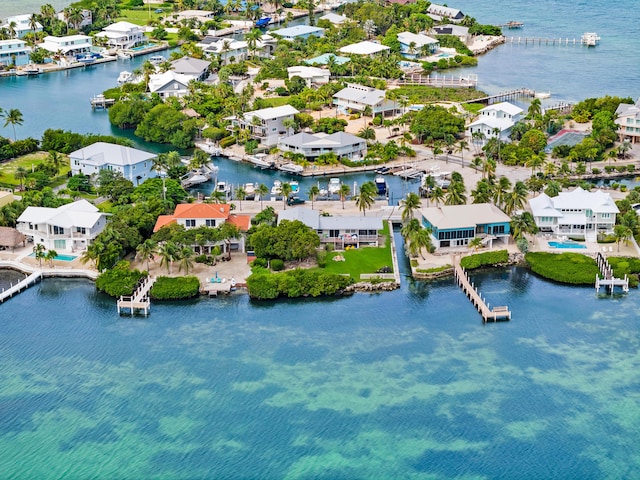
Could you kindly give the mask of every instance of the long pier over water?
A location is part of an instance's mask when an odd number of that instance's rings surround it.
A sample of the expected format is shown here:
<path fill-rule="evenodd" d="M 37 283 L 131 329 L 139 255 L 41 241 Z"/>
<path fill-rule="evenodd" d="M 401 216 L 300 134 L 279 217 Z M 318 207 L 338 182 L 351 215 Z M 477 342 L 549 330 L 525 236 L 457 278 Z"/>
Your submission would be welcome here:
<path fill-rule="evenodd" d="M 544 46 L 561 46 L 584 45 L 588 44 L 583 38 L 547 38 L 525 37 L 518 37 L 510 36 L 505 38 L 505 43 L 516 45 L 531 46 L 535 45 Z"/>

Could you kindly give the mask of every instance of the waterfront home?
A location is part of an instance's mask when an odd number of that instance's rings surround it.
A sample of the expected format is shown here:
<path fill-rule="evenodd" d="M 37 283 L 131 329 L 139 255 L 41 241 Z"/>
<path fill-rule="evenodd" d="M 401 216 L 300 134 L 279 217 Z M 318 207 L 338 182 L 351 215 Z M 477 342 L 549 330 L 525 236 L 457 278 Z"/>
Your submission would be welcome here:
<path fill-rule="evenodd" d="M 222 38 L 210 36 L 209 35 L 195 45 L 203 49 L 204 55 L 214 56 L 220 59 L 223 64 L 226 64 L 247 59 L 248 55 L 248 42 L 244 41 L 227 38 Z"/>
<path fill-rule="evenodd" d="M 379 217 L 358 215 L 342 215 L 334 214 L 330 216 L 321 215 L 320 211 L 305 207 L 296 207 L 278 212 L 278 223 L 285 221 L 299 221 L 317 232 L 322 244 L 331 244 L 333 248 L 342 250 L 347 246 L 379 246 L 378 232 L 383 228 L 383 219 Z"/>
<path fill-rule="evenodd" d="M 492 203 L 484 203 L 480 204 L 456 205 L 443 205 L 435 207 L 424 207 L 420 209 L 423 226 L 431 229 L 432 244 L 437 248 L 458 247 L 464 247 L 468 245 L 470 240 L 476 237 L 480 237 L 484 245 L 492 248 L 493 242 L 499 240 L 505 244 L 509 242 L 510 228 L 510 217 Z"/>
<path fill-rule="evenodd" d="M 130 49 L 139 45 L 148 43 L 147 38 L 144 34 L 144 28 L 126 21 L 120 21 L 103 28 L 103 30 L 94 36 L 105 38 L 107 45 L 112 48 L 121 49 Z"/>
<path fill-rule="evenodd" d="M 285 40 L 292 41 L 297 39 L 301 39 L 305 40 L 311 36 L 322 37 L 324 34 L 324 29 L 319 27 L 312 26 L 306 25 L 299 25 L 270 31 L 270 33 L 278 36 Z"/>
<path fill-rule="evenodd" d="M 640 97 L 635 104 L 629 104 L 621 103 L 617 108 L 615 114 L 615 123 L 619 126 L 617 131 L 620 141 L 628 141 L 634 144 L 636 143 L 640 143 Z"/>
<path fill-rule="evenodd" d="M 93 205 L 86 200 L 82 199 L 56 208 L 28 206 L 17 220 L 17 230 L 26 236 L 31 243 L 41 244 L 48 250 L 54 250 L 59 253 L 64 252 L 73 252 L 86 249 L 87 247 L 105 227 L 107 222 L 107 214 L 101 212 Z"/>
<path fill-rule="evenodd" d="M 182 57 L 171 62 L 171 70 L 176 73 L 186 76 L 195 81 L 203 81 L 208 77 L 210 62 L 200 59 L 193 58 L 188 56 L 186 57 Z"/>
<path fill-rule="evenodd" d="M 359 55 L 364 56 L 373 57 L 382 53 L 390 50 L 389 47 L 376 42 L 368 41 L 362 41 L 357 43 L 351 44 L 343 47 L 338 50 L 339 52 L 344 54 Z"/>
<path fill-rule="evenodd" d="M 177 73 L 171 70 L 160 74 L 153 74 L 149 76 L 149 80 L 148 87 L 150 92 L 158 94 L 163 99 L 171 97 L 182 97 L 188 93 L 188 84 L 193 79 L 189 76 Z"/>
<path fill-rule="evenodd" d="M 366 140 L 351 134 L 343 132 L 336 132 L 332 134 L 320 133 L 313 134 L 302 132 L 297 134 L 280 138 L 278 142 L 278 148 L 284 152 L 291 152 L 301 154 L 309 161 L 315 161 L 320 155 L 333 153 L 339 158 L 346 158 L 352 160 L 359 160 L 365 157 L 367 153 L 367 145 Z"/>
<path fill-rule="evenodd" d="M 26 14 L 11 16 L 6 19 L 6 23 L 0 27 L 0 29 L 6 29 L 9 33 L 13 27 L 14 32 L 13 37 L 22 38 L 29 33 L 37 33 L 43 31 L 42 23 L 36 22 L 32 29 L 31 20 L 32 15 Z"/>
<path fill-rule="evenodd" d="M 89 36 L 79 34 L 60 37 L 50 36 L 45 36 L 43 43 L 37 45 L 55 55 L 60 54 L 70 57 L 74 57 L 81 54 L 91 52 L 93 45 L 93 38 Z"/>
<path fill-rule="evenodd" d="M 441 35 L 452 35 L 458 37 L 463 43 L 467 44 L 471 41 L 471 36 L 469 33 L 469 28 L 460 25 L 450 24 L 445 24 L 443 25 L 437 25 L 432 28 L 434 34 Z"/>
<path fill-rule="evenodd" d="M 245 129 L 250 131 L 252 137 L 260 141 L 263 146 L 272 146 L 277 144 L 280 137 L 287 133 L 284 124 L 285 120 L 294 120 L 294 115 L 300 113 L 297 109 L 289 105 L 284 105 L 277 107 L 271 107 L 244 113 L 242 118 L 231 118 L 232 122 L 228 129 L 232 131 L 235 128 Z"/>
<path fill-rule="evenodd" d="M 329 83 L 331 72 L 327 69 L 308 66 L 293 66 L 287 68 L 288 76 L 289 80 L 295 76 L 302 78 L 306 83 L 308 87 L 323 85 Z"/>
<path fill-rule="evenodd" d="M 334 13 L 328 13 L 318 18 L 318 21 L 325 20 L 329 22 L 334 25 L 340 25 L 342 24 L 350 21 L 348 17 Z"/>
<path fill-rule="evenodd" d="M 345 88 L 333 95 L 333 103 L 340 112 L 346 114 L 352 111 L 363 112 L 369 107 L 372 116 L 379 115 L 385 116 L 399 113 L 399 104 L 394 100 L 385 98 L 385 91 L 357 84 L 348 84 Z"/>
<path fill-rule="evenodd" d="M 303 63 L 310 65 L 328 65 L 329 63 L 333 63 L 337 65 L 341 65 L 349 62 L 351 60 L 347 57 L 344 57 L 333 54 L 327 53 L 307 60 Z"/>
<path fill-rule="evenodd" d="M 439 41 L 423 34 L 416 34 L 406 31 L 398 34 L 397 36 L 401 49 L 401 54 L 407 58 L 414 59 L 432 54 L 439 48 Z"/>
<path fill-rule="evenodd" d="M 56 15 L 57 19 L 64 22 L 73 28 L 80 29 L 89 26 L 93 24 L 92 11 L 87 9 L 82 9 L 81 11 L 82 19 L 78 23 L 74 24 L 68 21 L 65 11 L 58 12 Z"/>
<path fill-rule="evenodd" d="M 616 214 L 620 212 L 610 195 L 600 190 L 593 192 L 586 191 L 578 187 L 571 192 L 561 192 L 558 196 L 550 197 L 544 193 L 532 198 L 528 202 L 537 226 L 541 233 L 545 233 L 583 238 L 588 241 L 596 242 L 598 233 L 607 234 L 612 232 L 616 222 Z"/>
<path fill-rule="evenodd" d="M 230 214 L 230 204 L 197 203 L 195 204 L 178 204 L 173 214 L 159 216 L 153 231 L 156 232 L 167 225 L 176 224 L 183 226 L 186 230 L 195 228 L 204 227 L 215 228 L 226 223 L 233 224 L 242 232 L 246 232 L 250 227 L 250 215 Z M 243 237 L 229 241 L 219 243 L 224 253 L 230 250 L 237 250 L 244 251 L 244 238 Z M 216 245 L 209 246 L 209 253 L 211 247 Z"/>
<path fill-rule="evenodd" d="M 171 16 L 172 20 L 176 22 L 180 22 L 184 21 L 195 20 L 202 24 L 212 20 L 215 18 L 215 12 L 211 11 L 201 10 L 185 10 L 172 15 Z"/>
<path fill-rule="evenodd" d="M 156 172 L 153 168 L 153 159 L 158 155 L 133 148 L 104 142 L 97 142 L 69 154 L 72 174 L 97 175 L 100 170 L 107 169 L 121 174 L 137 186 L 149 178 L 157 177 Z"/>
<path fill-rule="evenodd" d="M 440 21 L 444 19 L 448 19 L 452 22 L 457 23 L 463 20 L 465 16 L 459 9 L 452 8 L 445 6 L 432 3 L 427 9 L 427 14 L 435 20 Z"/>
<path fill-rule="evenodd" d="M 25 41 L 18 39 L 10 39 L 6 40 L 0 40 L 0 65 L 9 66 L 20 66 L 28 64 L 30 61 L 29 56 L 32 50 L 26 43 Z"/>
<path fill-rule="evenodd" d="M 485 139 L 498 137 L 501 141 L 508 141 L 511 130 L 514 124 L 522 119 L 523 109 L 508 102 L 502 102 L 496 104 L 490 105 L 480 110 L 478 118 L 467 126 L 466 134 L 472 138 L 473 133 L 479 132 L 483 134 Z"/>

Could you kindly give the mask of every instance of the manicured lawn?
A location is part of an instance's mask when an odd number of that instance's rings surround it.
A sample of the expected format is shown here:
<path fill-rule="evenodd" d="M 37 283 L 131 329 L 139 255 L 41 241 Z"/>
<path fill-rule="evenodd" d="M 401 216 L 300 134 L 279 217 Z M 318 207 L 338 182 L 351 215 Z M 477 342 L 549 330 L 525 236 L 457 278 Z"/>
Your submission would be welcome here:
<path fill-rule="evenodd" d="M 328 273 L 347 274 L 351 276 L 355 281 L 360 281 L 360 274 L 370 274 L 375 273 L 379 269 L 386 266 L 393 268 L 388 226 L 385 224 L 384 229 L 380 232 L 387 237 L 386 245 L 382 247 L 365 247 L 344 251 L 332 252 L 328 255 L 326 267 L 322 270 Z M 333 258 L 339 255 L 343 256 L 346 261 L 334 261 Z"/>
<path fill-rule="evenodd" d="M 20 183 L 14 176 L 17 168 L 22 167 L 29 173 L 38 165 L 45 162 L 49 154 L 42 152 L 38 152 L 14 159 L 4 163 L 0 164 L 0 183 L 10 186 L 18 187 Z M 59 176 L 52 180 L 52 185 L 63 184 L 67 178 L 67 174 L 70 170 L 70 166 L 67 159 L 62 167 Z"/>
<path fill-rule="evenodd" d="M 116 21 L 125 21 L 142 26 L 146 26 L 149 20 L 149 19 L 156 20 L 160 17 L 165 18 L 167 17 L 167 15 L 173 13 L 164 8 L 163 7 L 164 13 L 157 14 L 154 12 L 156 8 L 162 8 L 155 5 L 151 5 L 151 11 L 149 15 L 149 9 L 139 10 L 133 10 L 125 9 L 121 10 L 120 15 Z"/>
<path fill-rule="evenodd" d="M 290 97 L 273 97 L 265 98 L 263 99 L 265 103 L 267 103 L 269 107 L 276 107 L 288 104 Z"/>
<path fill-rule="evenodd" d="M 472 89 L 443 88 L 427 86 L 404 86 L 394 90 L 394 93 L 399 96 L 406 96 L 411 103 L 416 103 L 420 104 L 437 101 L 464 101 L 482 97 L 487 94 L 478 90 Z"/>

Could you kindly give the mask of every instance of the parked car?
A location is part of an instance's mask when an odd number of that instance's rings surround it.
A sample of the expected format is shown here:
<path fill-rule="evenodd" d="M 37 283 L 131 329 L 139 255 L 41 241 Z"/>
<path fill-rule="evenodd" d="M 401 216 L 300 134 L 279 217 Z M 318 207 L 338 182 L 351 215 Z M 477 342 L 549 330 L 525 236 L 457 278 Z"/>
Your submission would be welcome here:
<path fill-rule="evenodd" d="M 292 196 L 294 197 L 289 197 L 287 200 L 287 205 L 291 206 L 294 205 L 304 204 L 305 202 L 305 200 L 300 198 L 297 196 Z"/>

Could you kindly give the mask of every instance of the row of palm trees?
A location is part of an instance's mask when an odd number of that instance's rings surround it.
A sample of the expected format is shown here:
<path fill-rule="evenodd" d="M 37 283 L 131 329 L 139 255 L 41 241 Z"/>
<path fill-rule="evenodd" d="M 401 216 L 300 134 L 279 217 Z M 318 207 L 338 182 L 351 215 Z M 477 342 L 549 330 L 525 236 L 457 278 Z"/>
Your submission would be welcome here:
<path fill-rule="evenodd" d="M 53 262 L 58 255 L 56 251 L 52 249 L 48 251 L 43 244 L 36 244 L 33 248 L 34 258 L 39 262 L 39 266 L 42 267 L 42 261 L 44 260 L 49 262 L 50 267 L 53 267 Z"/>
<path fill-rule="evenodd" d="M 172 274 L 172 267 L 174 263 L 178 262 L 178 272 L 184 269 L 186 275 L 194 265 L 194 250 L 189 246 L 180 244 L 173 241 L 169 241 L 158 243 L 151 239 L 147 239 L 136 248 L 136 257 L 141 261 L 146 263 L 148 272 L 150 267 L 150 261 L 155 261 L 156 255 L 160 260 L 160 267 L 166 266 L 168 273 Z M 219 256 L 219 247 L 217 247 L 217 253 Z"/>

